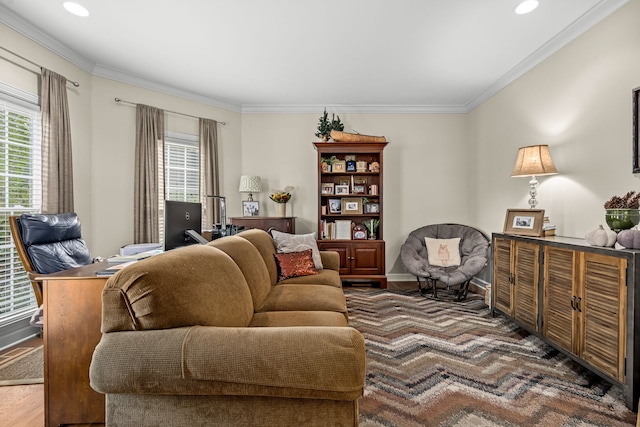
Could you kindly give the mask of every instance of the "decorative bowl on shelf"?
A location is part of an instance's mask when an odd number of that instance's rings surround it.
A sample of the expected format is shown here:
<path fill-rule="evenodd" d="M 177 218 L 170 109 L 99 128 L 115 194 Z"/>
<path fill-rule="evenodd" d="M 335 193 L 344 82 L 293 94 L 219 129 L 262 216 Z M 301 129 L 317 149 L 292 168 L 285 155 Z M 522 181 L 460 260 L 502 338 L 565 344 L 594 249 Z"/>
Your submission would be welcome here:
<path fill-rule="evenodd" d="M 640 223 L 640 209 L 606 209 L 605 219 L 608 226 L 617 233 L 623 230 L 629 229 Z"/>

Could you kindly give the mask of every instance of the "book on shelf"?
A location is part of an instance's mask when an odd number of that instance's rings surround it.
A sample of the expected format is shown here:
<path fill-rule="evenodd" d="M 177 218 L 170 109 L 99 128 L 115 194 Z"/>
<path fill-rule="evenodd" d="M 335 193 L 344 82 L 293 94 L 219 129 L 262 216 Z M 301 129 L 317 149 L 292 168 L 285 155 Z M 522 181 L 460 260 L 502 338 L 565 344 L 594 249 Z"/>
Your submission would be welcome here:
<path fill-rule="evenodd" d="M 320 225 L 321 234 L 320 237 L 321 240 L 335 240 L 340 239 L 347 240 L 351 240 L 352 220 L 336 220 L 333 222 L 328 222 L 325 220 L 323 220 Z"/>
<path fill-rule="evenodd" d="M 335 223 L 336 232 L 335 233 L 335 239 L 342 239 L 351 240 L 351 220 L 336 220 Z"/>

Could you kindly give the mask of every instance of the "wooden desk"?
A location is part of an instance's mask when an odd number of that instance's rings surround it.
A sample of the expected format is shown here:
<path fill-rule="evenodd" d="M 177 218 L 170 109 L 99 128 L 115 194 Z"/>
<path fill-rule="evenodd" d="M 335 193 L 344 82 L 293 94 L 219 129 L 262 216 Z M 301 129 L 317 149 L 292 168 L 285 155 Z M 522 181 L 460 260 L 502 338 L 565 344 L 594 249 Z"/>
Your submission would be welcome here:
<path fill-rule="evenodd" d="M 271 228 L 281 232 L 295 234 L 295 217 L 268 217 L 254 216 L 252 217 L 231 217 L 230 219 L 232 224 L 245 226 L 245 228 L 257 228 L 267 231 Z"/>
<path fill-rule="evenodd" d="M 89 386 L 89 368 L 93 352 L 101 337 L 101 292 L 108 277 L 96 276 L 95 272 L 109 266 L 106 261 L 47 275 L 41 275 L 36 278 L 43 281 L 44 321 L 43 335 L 44 341 L 44 379 L 45 427 L 74 424 L 105 423 L 105 395 L 96 392 Z"/>

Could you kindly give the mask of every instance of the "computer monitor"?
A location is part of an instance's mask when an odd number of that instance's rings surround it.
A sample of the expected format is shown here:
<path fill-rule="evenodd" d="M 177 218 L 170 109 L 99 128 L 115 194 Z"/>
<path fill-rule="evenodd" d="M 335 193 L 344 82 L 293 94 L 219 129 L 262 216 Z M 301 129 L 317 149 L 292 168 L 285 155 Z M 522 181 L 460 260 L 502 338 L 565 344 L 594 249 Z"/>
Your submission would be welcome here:
<path fill-rule="evenodd" d="M 201 203 L 165 200 L 164 223 L 164 249 L 167 251 L 179 247 L 194 244 L 205 244 L 209 242 L 201 236 L 202 208 Z"/>

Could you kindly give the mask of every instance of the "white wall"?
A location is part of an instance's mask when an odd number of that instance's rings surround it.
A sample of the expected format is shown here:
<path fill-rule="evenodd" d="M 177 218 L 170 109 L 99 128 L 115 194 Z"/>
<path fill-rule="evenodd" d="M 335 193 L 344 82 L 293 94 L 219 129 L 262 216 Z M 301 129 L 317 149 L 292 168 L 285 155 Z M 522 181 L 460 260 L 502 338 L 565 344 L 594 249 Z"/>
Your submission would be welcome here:
<path fill-rule="evenodd" d="M 477 148 L 476 167 L 477 186 L 472 221 L 485 230 L 491 232 L 502 230 L 506 208 L 528 208 L 528 178 L 510 178 L 518 147 L 533 144 L 548 144 L 559 175 L 539 178 L 538 207 L 544 209 L 560 235 L 583 238 L 585 232 L 604 222 L 604 202 L 614 195 L 622 195 L 631 190 L 640 191 L 638 177 L 632 174 L 632 89 L 640 85 L 640 27 L 637 22 L 640 11 L 640 1 L 634 0 L 513 83 L 469 114 L 469 125 L 472 142 Z"/>
<path fill-rule="evenodd" d="M 340 114 L 347 131 L 386 136 L 390 142 L 385 151 L 384 188 L 385 239 L 387 243 L 387 273 L 405 273 L 398 257 L 400 248 L 410 230 L 426 224 L 438 222 L 458 222 L 471 224 L 489 233 L 502 230 L 506 208 L 528 208 L 528 179 L 509 177 L 518 147 L 547 142 L 560 175 L 540 178 L 539 207 L 544 208 L 562 235 L 582 237 L 585 231 L 603 222 L 603 202 L 613 195 L 640 188 L 631 171 L 631 89 L 640 85 L 640 27 L 636 22 L 640 12 L 640 1 L 634 0 L 467 115 L 430 114 Z M 77 210 L 83 221 L 83 229 L 93 254 L 107 256 L 132 239 L 133 177 L 135 107 L 114 103 L 114 97 L 229 123 L 219 127 L 223 193 L 228 197 L 228 217 L 241 215 L 240 202 L 244 197 L 237 192 L 240 174 L 254 174 L 262 176 L 264 193 L 257 195 L 263 215 L 274 215 L 276 206 L 268 198 L 269 189 L 293 185 L 296 189 L 287 214 L 296 216 L 298 233 L 316 232 L 316 154 L 312 144 L 321 110 L 314 114 L 241 114 L 91 75 L 0 23 L 0 39 L 5 47 L 81 83 L 80 88 L 69 90 L 72 123 Z M 0 80 L 36 92 L 36 77 L 0 59 Z M 174 131 L 197 132 L 197 121 L 168 114 L 167 128 Z"/>
<path fill-rule="evenodd" d="M 241 118 L 239 113 L 201 104 L 99 77 L 93 77 L 92 111 L 93 123 L 91 138 L 93 149 L 90 160 L 92 166 L 93 190 L 89 195 L 93 209 L 91 220 L 91 245 L 92 253 L 106 256 L 116 253 L 119 247 L 133 241 L 133 192 L 135 145 L 135 106 L 114 102 L 115 97 L 135 103 L 145 104 L 198 117 L 210 118 L 228 124 L 218 125 L 219 153 L 219 164 L 221 171 L 221 192 L 229 197 L 229 206 L 239 205 L 238 183 L 234 181 L 240 167 L 240 140 Z M 165 128 L 171 131 L 198 135 L 198 119 L 167 113 L 165 117 Z M 85 223 L 83 218 L 83 232 Z"/>
<path fill-rule="evenodd" d="M 427 114 L 339 114 L 346 131 L 356 130 L 362 134 L 383 135 L 390 141 L 384 152 L 384 226 L 387 260 L 387 271 L 405 272 L 399 260 L 400 247 L 410 231 L 423 225 L 436 222 L 469 222 L 468 186 L 470 157 L 466 138 L 465 115 Z M 296 233 L 317 232 L 317 153 L 312 144 L 321 112 L 317 114 L 242 114 L 242 174 L 253 174 L 262 176 L 264 192 L 253 198 L 260 201 L 262 214 L 275 215 L 275 204 L 268 197 L 268 191 L 290 185 L 296 186 L 287 214 L 296 216 Z"/>

